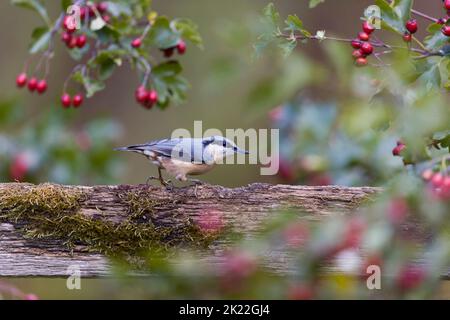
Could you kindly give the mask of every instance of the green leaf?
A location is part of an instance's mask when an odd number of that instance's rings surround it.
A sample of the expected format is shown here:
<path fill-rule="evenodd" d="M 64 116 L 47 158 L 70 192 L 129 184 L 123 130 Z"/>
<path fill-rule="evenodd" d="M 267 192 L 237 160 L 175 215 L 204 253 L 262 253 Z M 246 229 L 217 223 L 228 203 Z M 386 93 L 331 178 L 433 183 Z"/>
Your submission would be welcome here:
<path fill-rule="evenodd" d="M 381 18 L 382 26 L 386 29 L 388 29 L 396 32 L 402 34 L 404 33 L 405 29 L 404 23 L 393 7 L 390 6 L 389 3 L 384 0 L 376 0 L 375 3 L 380 9 L 381 11 Z"/>
<path fill-rule="evenodd" d="M 70 5 L 72 5 L 72 0 L 61 0 L 61 6 L 63 11 L 65 12 Z"/>
<path fill-rule="evenodd" d="M 119 49 L 116 47 L 112 47 L 109 49 L 100 51 L 97 56 L 91 59 L 88 63 L 89 67 L 93 68 L 98 67 L 99 73 L 99 79 L 103 81 L 110 77 L 115 69 L 116 66 L 120 66 L 122 62 L 122 57 L 127 54 L 127 50 Z"/>
<path fill-rule="evenodd" d="M 279 31 L 279 27 L 278 25 L 280 17 L 278 12 L 275 9 L 273 3 L 269 3 L 263 10 L 263 15 L 261 28 L 264 30 L 260 36 L 258 37 L 257 41 L 254 45 L 255 53 L 255 57 L 258 58 L 261 54 L 264 49 L 273 41 L 277 39 L 277 35 Z"/>
<path fill-rule="evenodd" d="M 176 61 L 171 61 L 160 64 L 153 68 L 152 75 L 153 82 L 155 89 L 158 93 L 159 102 L 159 106 L 162 108 L 166 107 L 170 101 L 177 103 L 183 102 L 186 98 L 186 93 L 189 87 L 188 83 L 184 78 L 180 76 L 182 69 L 181 65 Z"/>
<path fill-rule="evenodd" d="M 33 41 L 29 50 L 30 54 L 34 54 L 40 51 L 45 49 L 48 45 L 50 41 L 51 36 L 51 32 L 50 31 L 49 32 L 47 27 L 42 27 L 34 30 L 32 35 L 33 39 Z"/>
<path fill-rule="evenodd" d="M 411 18 L 411 10 L 413 6 L 413 0 L 396 0 L 394 3 L 394 9 L 397 14 L 404 24 Z"/>
<path fill-rule="evenodd" d="M 77 48 L 75 48 L 68 50 L 70 55 L 74 60 L 79 61 L 82 59 L 85 54 L 89 52 L 90 46 L 91 45 L 87 44 L 81 49 Z"/>
<path fill-rule="evenodd" d="M 80 71 L 75 73 L 72 77 L 73 80 L 83 85 L 86 91 L 86 97 L 89 98 L 93 96 L 96 93 L 104 89 L 105 85 L 103 81 L 96 80 L 91 78 L 83 73 L 83 72 Z"/>
<path fill-rule="evenodd" d="M 150 42 L 153 45 L 161 49 L 165 49 L 170 48 L 176 46 L 180 39 L 179 33 L 174 32 L 170 26 L 170 22 L 168 18 L 164 16 L 159 16 L 156 20 L 150 31 L 148 35 L 145 39 L 146 42 Z"/>
<path fill-rule="evenodd" d="M 310 32 L 307 31 L 303 26 L 303 22 L 299 19 L 297 15 L 289 15 L 286 20 L 287 27 L 286 30 L 288 30 L 292 32 L 296 32 L 296 31 L 300 32 L 304 35 L 308 37 L 311 36 Z"/>
<path fill-rule="evenodd" d="M 121 3 L 108 1 L 108 12 L 111 13 L 112 16 L 117 17 L 121 16 L 122 15 L 128 16 L 132 16 L 133 13 L 128 3 Z"/>
<path fill-rule="evenodd" d="M 442 59 L 437 60 L 435 59 L 428 59 L 417 64 L 416 69 L 417 67 L 417 81 L 425 85 L 426 89 L 430 90 L 434 88 L 440 88 L 442 79 L 441 76 L 440 63 Z"/>
<path fill-rule="evenodd" d="M 290 55 L 297 45 L 297 41 L 293 40 L 289 41 L 285 40 L 286 41 L 281 41 L 278 45 L 278 46 L 282 51 L 282 53 L 284 57 L 288 57 Z"/>
<path fill-rule="evenodd" d="M 310 0 L 309 4 L 309 8 L 314 8 L 320 4 L 325 2 L 325 0 Z"/>
<path fill-rule="evenodd" d="M 263 10 L 263 14 L 266 19 L 273 27 L 273 28 L 277 28 L 279 24 L 280 18 L 278 11 L 277 12 L 273 3 L 269 3 Z"/>
<path fill-rule="evenodd" d="M 201 48 L 203 48 L 202 43 L 202 39 L 199 32 L 198 31 L 198 26 L 189 19 L 178 19 L 176 20 L 175 21 L 175 27 L 176 29 L 180 34 L 183 39 L 188 40 L 195 44 L 196 45 Z"/>
<path fill-rule="evenodd" d="M 432 23 L 427 29 L 427 30 L 430 35 L 425 38 L 424 42 L 428 50 L 436 51 L 445 44 L 449 42 L 449 38 L 444 35 L 441 31 L 442 25 L 436 23 Z"/>
<path fill-rule="evenodd" d="M 29 9 L 34 11 L 38 13 L 49 27 L 51 24 L 49 17 L 45 8 L 40 1 L 36 0 L 11 0 L 12 4 L 21 7 Z"/>

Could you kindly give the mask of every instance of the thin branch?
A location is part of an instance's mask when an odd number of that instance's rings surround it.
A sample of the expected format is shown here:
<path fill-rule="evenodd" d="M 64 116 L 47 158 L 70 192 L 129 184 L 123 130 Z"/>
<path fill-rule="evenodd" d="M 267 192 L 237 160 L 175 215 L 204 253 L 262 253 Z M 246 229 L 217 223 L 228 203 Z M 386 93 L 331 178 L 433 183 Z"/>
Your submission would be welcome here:
<path fill-rule="evenodd" d="M 412 9 L 411 12 L 416 15 L 426 19 L 435 23 L 436 23 L 440 20 L 438 19 L 433 17 L 419 11 L 414 9 Z"/>

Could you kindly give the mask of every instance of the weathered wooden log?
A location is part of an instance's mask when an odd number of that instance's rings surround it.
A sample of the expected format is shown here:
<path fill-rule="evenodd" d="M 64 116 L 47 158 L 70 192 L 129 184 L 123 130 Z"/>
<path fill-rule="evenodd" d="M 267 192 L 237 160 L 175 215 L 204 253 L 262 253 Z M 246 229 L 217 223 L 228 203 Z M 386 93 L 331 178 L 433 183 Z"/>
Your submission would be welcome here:
<path fill-rule="evenodd" d="M 116 250 L 138 250 L 133 244 L 145 246 L 153 242 L 201 242 L 196 229 L 189 224 L 206 212 L 213 211 L 219 212 L 226 224 L 232 226 L 233 230 L 248 237 L 254 236 L 265 219 L 280 213 L 282 209 L 289 208 L 306 213 L 308 219 L 318 220 L 335 213 L 348 213 L 370 196 L 381 190 L 376 188 L 318 187 L 259 184 L 252 184 L 245 187 L 235 188 L 207 185 L 192 186 L 170 190 L 160 187 L 141 185 L 98 186 L 88 187 L 82 186 L 12 184 L 0 184 L 0 276 L 26 277 L 31 276 L 66 276 L 69 265 L 78 265 L 83 277 L 108 276 L 112 267 L 103 253 Z M 217 239 L 204 251 L 206 260 L 216 261 L 227 244 L 225 240 Z M 273 260 L 273 270 L 283 270 L 283 264 Z M 116 238 L 104 239 L 113 233 Z"/>

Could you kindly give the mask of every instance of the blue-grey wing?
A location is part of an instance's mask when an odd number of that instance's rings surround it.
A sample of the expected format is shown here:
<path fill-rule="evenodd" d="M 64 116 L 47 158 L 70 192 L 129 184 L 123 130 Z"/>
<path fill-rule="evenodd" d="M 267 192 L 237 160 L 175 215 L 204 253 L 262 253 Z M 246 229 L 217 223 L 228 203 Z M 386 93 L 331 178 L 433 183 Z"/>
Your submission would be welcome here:
<path fill-rule="evenodd" d="M 197 139 L 185 138 L 183 139 L 177 138 L 173 139 L 167 139 L 155 141 L 150 142 L 146 144 L 145 148 L 162 156 L 168 157 L 188 162 L 204 163 L 203 158 L 203 144 L 201 143 L 201 139 Z"/>
<path fill-rule="evenodd" d="M 144 144 L 146 149 L 156 153 L 159 155 L 166 157 L 171 157 L 175 149 L 179 146 L 182 141 L 181 139 L 162 139 L 164 140 L 159 140 L 148 142 L 150 143 Z"/>

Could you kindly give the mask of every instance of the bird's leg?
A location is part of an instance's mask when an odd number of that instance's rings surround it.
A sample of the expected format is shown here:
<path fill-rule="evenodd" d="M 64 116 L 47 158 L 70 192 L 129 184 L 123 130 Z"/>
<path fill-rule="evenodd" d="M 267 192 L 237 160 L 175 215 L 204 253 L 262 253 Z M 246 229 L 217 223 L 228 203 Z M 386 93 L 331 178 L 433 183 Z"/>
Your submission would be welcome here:
<path fill-rule="evenodd" d="M 171 182 L 170 180 L 164 180 L 162 176 L 161 168 L 158 168 L 158 177 L 151 176 L 147 179 L 146 184 L 148 185 L 150 180 L 158 180 L 163 186 L 168 187 L 170 186 Z"/>
<path fill-rule="evenodd" d="M 153 176 L 149 176 L 151 177 L 148 177 L 146 181 L 146 185 L 149 185 L 149 182 L 152 180 L 159 180 L 159 178 Z"/>
<path fill-rule="evenodd" d="M 167 181 L 163 179 L 161 169 L 162 168 L 158 167 L 158 173 L 159 175 L 158 180 L 160 181 L 161 185 L 165 186 L 164 187 L 172 189 L 173 185 L 172 187 L 171 182 L 172 181 L 168 180 Z"/>

